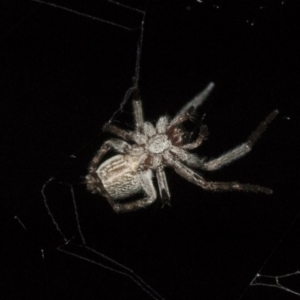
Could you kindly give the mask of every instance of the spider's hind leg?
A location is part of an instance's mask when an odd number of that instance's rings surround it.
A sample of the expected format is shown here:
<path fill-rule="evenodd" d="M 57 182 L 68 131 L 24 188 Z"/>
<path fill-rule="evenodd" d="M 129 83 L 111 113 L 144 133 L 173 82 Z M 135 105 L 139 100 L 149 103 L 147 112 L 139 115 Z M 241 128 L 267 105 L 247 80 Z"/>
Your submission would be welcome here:
<path fill-rule="evenodd" d="M 144 193 L 146 194 L 144 198 L 132 201 L 127 203 L 123 203 L 117 202 L 117 200 L 112 199 L 113 203 L 109 202 L 111 203 L 112 207 L 116 213 L 123 213 L 133 211 L 135 211 L 139 209 L 145 208 L 150 205 L 155 201 L 157 197 L 155 188 L 152 181 L 152 173 L 152 170 L 142 171 L 139 172 L 139 176 L 141 180 L 141 186 Z"/>

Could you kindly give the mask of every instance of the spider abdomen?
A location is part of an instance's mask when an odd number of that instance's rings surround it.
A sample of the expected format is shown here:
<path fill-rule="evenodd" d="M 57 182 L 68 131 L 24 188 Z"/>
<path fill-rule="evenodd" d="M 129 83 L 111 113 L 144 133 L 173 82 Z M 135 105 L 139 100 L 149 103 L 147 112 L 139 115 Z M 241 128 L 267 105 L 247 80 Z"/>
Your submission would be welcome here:
<path fill-rule="evenodd" d="M 137 170 L 139 162 L 140 157 L 132 157 L 128 155 L 116 155 L 107 160 L 98 168 L 96 172 L 102 182 L 104 187 L 113 199 L 121 199 L 129 197 L 137 193 L 141 190 L 141 185 L 140 178 L 138 175 Z"/>

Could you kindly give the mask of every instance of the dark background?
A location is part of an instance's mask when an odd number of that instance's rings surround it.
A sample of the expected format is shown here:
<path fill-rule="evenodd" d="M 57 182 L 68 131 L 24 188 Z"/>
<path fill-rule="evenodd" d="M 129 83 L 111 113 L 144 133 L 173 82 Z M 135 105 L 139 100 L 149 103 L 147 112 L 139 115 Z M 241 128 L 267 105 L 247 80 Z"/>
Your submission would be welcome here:
<path fill-rule="evenodd" d="M 172 206 L 162 208 L 159 200 L 146 210 L 117 216 L 102 197 L 91 195 L 82 183 L 89 161 L 108 135 L 101 133 L 101 128 L 117 109 L 130 85 L 134 71 L 139 30 L 129 30 L 33 1 L 0 1 L 0 45 L 1 153 L 1 197 L 4 216 L 1 237 L 2 262 L 1 299 L 152 299 L 127 277 L 111 272 L 84 260 L 58 251 L 58 247 L 90 260 L 96 258 L 80 246 L 69 185 L 73 186 L 82 231 L 89 246 L 132 269 L 165 299 L 298 299 L 296 295 L 271 287 L 249 286 L 255 274 L 282 275 L 300 270 L 299 249 L 300 212 L 299 189 L 299 137 L 299 46 L 299 4 L 295 1 L 204 1 L 121 1 L 126 4 L 146 11 L 140 84 L 146 119 L 154 121 L 162 114 L 173 114 L 211 81 L 216 83 L 215 91 L 198 113 L 199 124 L 204 113 L 211 136 L 196 153 L 214 157 L 245 141 L 253 129 L 274 109 L 279 109 L 280 114 L 248 156 L 215 173 L 205 174 L 208 179 L 224 181 L 237 180 L 273 188 L 273 196 L 248 193 L 209 193 L 185 181 L 170 170 L 167 175 L 172 197 Z M 140 27 L 142 15 L 106 1 L 62 1 L 51 2 L 79 12 L 132 28 Z M 44 188 L 48 204 L 66 238 L 71 240 L 67 247 L 51 220 L 44 205 L 41 189 L 50 177 L 56 178 Z M 131 106 L 129 102 L 122 113 L 116 116 L 115 123 L 132 130 Z M 300 293 L 299 275 L 280 282 Z M 188 129 L 193 130 L 198 124 L 190 123 Z"/>

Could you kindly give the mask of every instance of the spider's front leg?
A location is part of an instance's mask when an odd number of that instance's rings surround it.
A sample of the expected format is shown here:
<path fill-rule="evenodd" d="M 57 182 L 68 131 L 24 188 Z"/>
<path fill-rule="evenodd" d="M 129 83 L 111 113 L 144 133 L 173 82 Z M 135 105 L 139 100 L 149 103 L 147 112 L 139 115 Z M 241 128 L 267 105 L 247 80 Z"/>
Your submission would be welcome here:
<path fill-rule="evenodd" d="M 168 129 L 177 126 L 181 123 L 182 123 L 191 118 L 192 115 L 197 108 L 203 104 L 203 103 L 208 97 L 212 91 L 214 87 L 214 83 L 209 83 L 207 87 L 201 92 L 197 95 L 180 110 L 177 114 L 171 121 L 168 127 Z"/>
<path fill-rule="evenodd" d="M 186 113 L 192 109 L 192 111 L 196 110 L 197 108 L 203 104 L 203 103 L 208 97 L 212 91 L 215 85 L 213 82 L 210 82 L 204 90 L 197 95 L 189 102 L 178 112 L 176 116 L 172 121 L 172 122 L 176 119 L 177 119 L 181 116 L 185 115 Z"/>
<path fill-rule="evenodd" d="M 209 171 L 213 171 L 219 169 L 225 165 L 229 164 L 229 163 L 242 157 L 251 151 L 252 148 L 254 144 L 255 144 L 262 134 L 266 129 L 268 124 L 276 117 L 279 112 L 278 110 L 274 110 L 271 114 L 268 115 L 266 119 L 262 122 L 261 122 L 257 128 L 250 136 L 246 142 L 235 148 L 215 159 L 210 160 L 202 164 L 201 169 Z"/>
<path fill-rule="evenodd" d="M 228 191 L 235 190 L 239 191 L 256 192 L 260 192 L 268 194 L 272 194 L 272 190 L 268 188 L 262 187 L 257 185 L 247 184 L 242 184 L 238 182 L 213 182 L 207 181 L 201 176 L 197 173 L 180 162 L 175 160 L 170 157 L 165 157 L 166 160 L 169 166 L 173 167 L 177 173 L 188 181 L 197 185 L 201 187 L 206 190 L 214 191 L 218 192 L 219 191 Z"/>

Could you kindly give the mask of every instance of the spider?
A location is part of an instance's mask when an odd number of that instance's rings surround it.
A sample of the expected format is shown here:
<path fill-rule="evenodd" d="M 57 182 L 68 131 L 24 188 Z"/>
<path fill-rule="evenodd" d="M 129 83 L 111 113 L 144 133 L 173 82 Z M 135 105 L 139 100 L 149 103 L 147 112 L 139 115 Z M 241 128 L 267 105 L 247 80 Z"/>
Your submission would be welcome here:
<path fill-rule="evenodd" d="M 160 198 L 164 204 L 170 204 L 170 193 L 164 169 L 168 167 L 172 168 L 182 177 L 188 181 L 210 191 L 229 191 L 234 190 L 272 194 L 272 189 L 250 184 L 242 184 L 238 182 L 216 182 L 206 181 L 195 169 L 207 171 L 214 171 L 242 157 L 248 153 L 269 124 L 278 114 L 278 110 L 274 110 L 257 128 L 250 136 L 246 142 L 225 153 L 219 157 L 207 160 L 188 151 L 199 147 L 208 135 L 208 128 L 204 124 L 200 128 L 198 136 L 193 142 L 186 142 L 187 131 L 183 128 L 182 124 L 191 118 L 195 111 L 209 95 L 213 89 L 215 83 L 210 83 L 207 87 L 182 108 L 174 118 L 170 119 L 166 116 L 161 116 L 154 127 L 152 123 L 144 121 L 142 103 L 137 85 L 133 87 L 133 111 L 135 126 L 134 131 L 124 130 L 110 123 L 104 124 L 103 131 L 112 133 L 118 137 L 109 139 L 103 144 L 89 164 L 88 171 L 86 178 L 87 189 L 93 193 L 101 194 L 107 199 L 115 212 L 128 212 L 147 207 L 157 199 L 157 193 L 153 183 L 153 174 L 156 176 Z M 144 195 L 141 199 L 125 202 L 123 200 L 139 193 L 143 191 Z M 101 163 L 103 156 L 112 149 L 118 154 Z"/>

